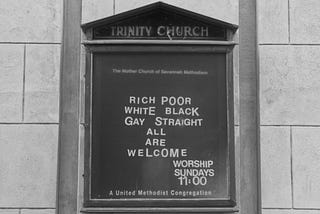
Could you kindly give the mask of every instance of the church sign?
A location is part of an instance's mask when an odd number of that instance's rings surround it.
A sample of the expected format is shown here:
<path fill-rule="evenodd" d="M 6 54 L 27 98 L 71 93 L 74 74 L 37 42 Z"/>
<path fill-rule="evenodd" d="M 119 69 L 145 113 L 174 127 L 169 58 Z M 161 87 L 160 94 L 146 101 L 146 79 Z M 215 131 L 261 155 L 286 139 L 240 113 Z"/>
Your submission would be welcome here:
<path fill-rule="evenodd" d="M 194 38 L 203 37 L 209 37 L 209 31 L 208 27 L 204 26 L 110 26 L 109 29 L 110 37 L 118 38 L 122 37 L 123 38 L 138 38 L 142 37 L 143 38 L 148 37 L 146 38 L 155 37 L 169 37 L 167 36 L 186 38 L 190 37 L 191 38 L 196 37 Z"/>
<path fill-rule="evenodd" d="M 83 25 L 88 40 L 86 44 L 87 56 L 85 82 L 86 80 L 85 133 L 86 142 L 85 151 L 85 178 L 84 207 L 120 208 L 149 207 L 235 207 L 235 172 L 233 128 L 233 96 L 232 53 L 233 43 L 229 41 L 230 32 L 235 32 L 236 26 L 193 13 L 162 3 L 156 3 L 151 5 L 111 17 Z M 195 41 L 204 40 L 217 41 L 218 45 L 210 44 L 204 45 L 156 44 L 152 42 L 165 40 L 182 41 Z M 107 40 L 129 40 L 133 43 L 128 45 L 114 44 Z M 149 44 L 141 44 L 138 40 L 149 40 Z"/>

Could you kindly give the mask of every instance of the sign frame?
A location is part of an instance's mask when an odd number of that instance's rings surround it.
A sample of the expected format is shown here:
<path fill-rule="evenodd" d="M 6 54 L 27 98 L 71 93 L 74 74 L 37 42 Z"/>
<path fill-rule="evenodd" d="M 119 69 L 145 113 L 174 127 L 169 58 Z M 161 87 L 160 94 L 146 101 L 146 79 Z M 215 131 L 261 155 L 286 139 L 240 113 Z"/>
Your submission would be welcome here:
<path fill-rule="evenodd" d="M 217 42 L 197 42 L 191 43 L 185 42 L 181 43 L 155 42 L 157 43 L 148 42 L 148 45 L 138 43 L 134 40 L 130 45 L 116 44 L 86 44 L 85 102 L 85 123 L 84 174 L 84 209 L 90 210 L 99 209 L 107 212 L 121 209 L 125 209 L 129 211 L 133 211 L 138 208 L 149 209 L 163 209 L 166 211 L 174 210 L 178 208 L 184 210 L 199 210 L 199 208 L 211 210 L 219 209 L 226 210 L 234 213 L 236 204 L 236 184 L 237 180 L 235 170 L 235 154 L 234 125 L 233 116 L 234 112 L 233 89 L 233 48 L 234 44 L 230 42 L 221 43 Z M 213 199 L 131 199 L 90 199 L 90 187 L 91 183 L 90 179 L 91 171 L 91 147 L 92 143 L 91 139 L 92 123 L 92 74 L 93 70 L 92 61 L 94 53 L 120 53 L 122 52 L 147 52 L 162 53 L 164 52 L 177 53 L 181 52 L 186 53 L 223 53 L 226 57 L 226 82 L 227 106 L 228 158 L 228 170 L 229 198 Z"/>

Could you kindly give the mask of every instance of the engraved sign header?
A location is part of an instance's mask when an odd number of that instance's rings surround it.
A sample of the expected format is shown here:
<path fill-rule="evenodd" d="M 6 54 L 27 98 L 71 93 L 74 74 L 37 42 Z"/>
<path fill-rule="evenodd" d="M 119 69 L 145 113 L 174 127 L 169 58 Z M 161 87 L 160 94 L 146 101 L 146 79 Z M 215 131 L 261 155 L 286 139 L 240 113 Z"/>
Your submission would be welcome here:
<path fill-rule="evenodd" d="M 116 37 L 169 37 L 167 38 L 174 37 L 184 37 L 182 38 L 191 37 L 208 37 L 209 35 L 209 31 L 208 27 L 202 26 L 111 26 L 111 36 Z"/>
<path fill-rule="evenodd" d="M 237 26 L 199 14 L 169 5 L 161 2 L 159 2 L 140 8 L 109 17 L 89 23 L 83 25 L 82 27 L 86 34 L 90 31 L 91 39 L 95 40 L 120 39 L 155 40 L 212 40 L 227 41 L 228 32 L 236 32 Z"/>

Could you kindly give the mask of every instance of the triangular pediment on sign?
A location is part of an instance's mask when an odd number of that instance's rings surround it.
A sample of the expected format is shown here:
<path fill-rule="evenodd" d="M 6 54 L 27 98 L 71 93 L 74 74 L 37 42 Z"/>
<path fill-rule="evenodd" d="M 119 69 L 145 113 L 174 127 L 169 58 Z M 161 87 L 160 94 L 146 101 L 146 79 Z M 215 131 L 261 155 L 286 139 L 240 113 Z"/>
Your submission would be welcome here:
<path fill-rule="evenodd" d="M 178 40 L 215 40 L 224 41 L 228 40 L 228 32 L 234 33 L 237 30 L 237 26 L 229 23 L 199 14 L 180 8 L 161 2 L 157 2 L 152 4 L 112 16 L 84 24 L 82 27 L 85 33 L 90 32 L 91 39 L 95 40 L 112 39 L 143 39 Z"/>

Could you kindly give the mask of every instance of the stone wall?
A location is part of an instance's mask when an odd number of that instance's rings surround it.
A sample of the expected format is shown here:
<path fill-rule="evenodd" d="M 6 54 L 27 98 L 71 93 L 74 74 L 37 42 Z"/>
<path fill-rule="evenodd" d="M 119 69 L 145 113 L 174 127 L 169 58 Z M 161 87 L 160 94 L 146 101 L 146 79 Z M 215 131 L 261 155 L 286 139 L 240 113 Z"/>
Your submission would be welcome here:
<path fill-rule="evenodd" d="M 315 214 L 320 213 L 320 104 L 320 90 L 320 14 L 320 0 L 263 0 L 258 2 L 259 14 L 259 40 L 260 62 L 260 100 L 261 134 L 262 182 L 262 204 L 264 214 Z"/>
<path fill-rule="evenodd" d="M 260 76 L 261 149 L 262 181 L 262 198 L 263 214 L 320 214 L 320 100 L 320 62 L 320 0 L 258 0 Z M 58 132 L 60 53 L 62 21 L 62 0 L 11 0 L 0 2 L 0 149 L 0 214 L 53 214 L 55 210 Z M 164 2 L 238 25 L 238 0 L 166 0 Z M 139 7 L 157 1 L 151 0 L 83 0 L 82 24 L 91 21 Z M 236 133 L 238 133 L 238 47 L 235 46 L 235 109 Z"/>
<path fill-rule="evenodd" d="M 58 128 L 59 116 L 59 94 L 60 52 L 62 21 L 62 0 L 12 0 L 8 1 L 0 1 L 0 111 L 0 214 L 55 214 L 57 163 Z"/>

